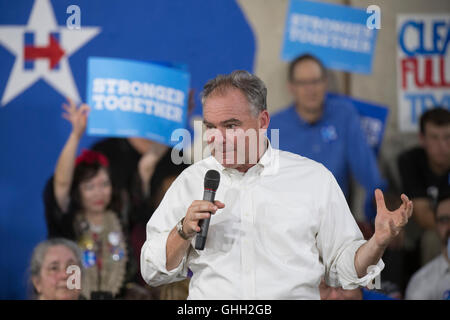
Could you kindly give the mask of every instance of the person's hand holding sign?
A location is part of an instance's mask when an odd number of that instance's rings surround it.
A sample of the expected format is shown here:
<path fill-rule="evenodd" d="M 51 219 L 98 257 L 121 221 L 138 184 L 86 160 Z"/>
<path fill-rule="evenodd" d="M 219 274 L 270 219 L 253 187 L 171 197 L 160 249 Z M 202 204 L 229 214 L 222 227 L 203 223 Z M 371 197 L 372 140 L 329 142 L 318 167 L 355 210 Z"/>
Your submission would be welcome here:
<path fill-rule="evenodd" d="M 69 98 L 67 98 L 67 104 L 63 103 L 62 107 L 65 111 L 62 115 L 62 117 L 71 123 L 72 127 L 71 133 L 65 144 L 63 149 L 58 159 L 54 175 L 53 184 L 55 199 L 60 209 L 65 212 L 68 208 L 70 200 L 70 191 L 72 183 L 75 166 L 75 162 L 76 152 L 80 141 L 86 129 L 87 119 L 90 109 L 88 105 L 83 104 L 79 107 Z"/>

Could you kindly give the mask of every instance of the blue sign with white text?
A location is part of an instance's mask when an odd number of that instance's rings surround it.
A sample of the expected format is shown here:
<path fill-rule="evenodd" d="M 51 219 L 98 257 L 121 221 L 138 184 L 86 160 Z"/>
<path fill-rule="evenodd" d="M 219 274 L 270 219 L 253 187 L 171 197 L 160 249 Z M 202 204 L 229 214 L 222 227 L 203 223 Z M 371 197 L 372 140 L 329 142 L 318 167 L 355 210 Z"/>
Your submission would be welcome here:
<path fill-rule="evenodd" d="M 179 141 L 171 141 L 172 132 L 177 129 L 182 129 L 186 128 L 187 112 L 187 105 L 190 75 L 182 69 L 172 68 L 165 65 L 124 59 L 102 58 L 92 57 L 88 61 L 87 101 L 91 108 L 88 123 L 88 134 L 103 136 L 144 137 L 171 146 Z"/>
<path fill-rule="evenodd" d="M 370 74 L 372 70 L 372 63 L 376 45 L 377 29 L 368 29 L 367 22 L 369 16 L 364 9 L 354 8 L 346 6 L 333 4 L 300 0 L 291 0 L 289 6 L 287 15 L 282 53 L 282 59 L 287 61 L 294 60 L 297 56 L 308 53 L 316 56 L 321 59 L 327 68 L 357 73 Z"/>

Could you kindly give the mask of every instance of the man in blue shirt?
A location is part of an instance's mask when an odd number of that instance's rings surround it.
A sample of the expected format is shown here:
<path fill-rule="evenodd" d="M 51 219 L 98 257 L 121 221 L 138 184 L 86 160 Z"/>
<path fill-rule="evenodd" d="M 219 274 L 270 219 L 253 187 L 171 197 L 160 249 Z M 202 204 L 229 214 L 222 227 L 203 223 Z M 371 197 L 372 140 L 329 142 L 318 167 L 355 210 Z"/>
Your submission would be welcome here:
<path fill-rule="evenodd" d="M 366 191 L 366 197 L 365 212 L 368 222 L 373 222 L 376 213 L 373 203 L 373 193 L 376 188 L 383 189 L 384 183 L 377 166 L 376 159 L 373 151 L 367 143 L 365 135 L 361 128 L 359 115 L 354 107 L 347 101 L 337 97 L 331 97 L 326 94 L 327 86 L 326 70 L 320 60 L 310 55 L 303 55 L 294 60 L 289 67 L 289 90 L 294 98 L 294 104 L 278 113 L 272 116 L 268 132 L 270 136 L 270 129 L 279 129 L 279 148 L 288 151 L 310 158 L 321 163 L 332 172 L 345 195 L 348 197 L 350 172 Z"/>

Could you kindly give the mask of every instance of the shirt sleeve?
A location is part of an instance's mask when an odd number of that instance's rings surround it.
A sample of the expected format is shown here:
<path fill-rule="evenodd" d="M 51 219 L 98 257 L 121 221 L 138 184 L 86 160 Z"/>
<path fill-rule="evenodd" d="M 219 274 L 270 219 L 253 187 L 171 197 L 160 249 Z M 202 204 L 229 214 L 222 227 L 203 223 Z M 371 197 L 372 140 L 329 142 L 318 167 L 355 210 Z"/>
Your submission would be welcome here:
<path fill-rule="evenodd" d="M 373 199 L 374 199 L 374 190 L 377 188 L 384 190 L 387 185 L 380 173 L 374 151 L 367 142 L 366 135 L 361 127 L 360 118 L 356 111 L 349 105 L 350 111 L 348 119 L 347 146 L 347 157 L 349 160 L 350 171 L 355 178 L 365 189 L 365 202 L 364 209 L 366 218 L 368 222 L 373 222 L 376 215 L 376 211 Z"/>
<path fill-rule="evenodd" d="M 180 264 L 174 269 L 170 271 L 166 269 L 166 247 L 167 239 L 171 231 L 180 219 L 185 216 L 187 209 L 186 202 L 182 198 L 183 187 L 184 173 L 180 174 L 167 191 L 159 206 L 154 213 L 147 224 L 146 231 L 146 240 L 141 250 L 141 273 L 144 280 L 151 286 L 157 286 L 186 279 L 188 270 L 186 262 L 189 250 L 188 249 Z"/>
<path fill-rule="evenodd" d="M 384 263 L 381 259 L 377 264 L 369 269 L 367 274 L 363 278 L 358 278 L 355 267 L 355 255 L 358 248 L 366 242 L 350 211 L 345 198 L 338 184 L 335 179 L 329 171 L 325 169 L 323 192 L 320 193 L 321 199 L 316 200 L 319 204 L 320 224 L 316 239 L 320 255 L 325 268 L 325 280 L 328 285 L 335 287 L 343 286 L 341 287 L 347 290 L 356 288 L 360 286 L 366 286 L 376 278 L 384 267 Z"/>

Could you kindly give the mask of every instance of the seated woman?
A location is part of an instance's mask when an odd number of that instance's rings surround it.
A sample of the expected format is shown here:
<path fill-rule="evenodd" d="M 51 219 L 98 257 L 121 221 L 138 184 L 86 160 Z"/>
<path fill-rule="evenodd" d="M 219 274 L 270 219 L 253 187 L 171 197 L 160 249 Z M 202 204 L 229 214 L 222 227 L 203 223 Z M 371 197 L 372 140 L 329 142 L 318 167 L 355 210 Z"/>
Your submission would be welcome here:
<path fill-rule="evenodd" d="M 77 281 L 81 281 L 81 279 L 68 279 L 72 276 L 82 278 L 81 253 L 76 243 L 66 239 L 60 238 L 53 238 L 55 239 L 46 240 L 38 244 L 33 251 L 30 266 L 30 278 L 33 289 L 32 298 L 43 300 L 77 300 L 82 298 Z"/>
<path fill-rule="evenodd" d="M 79 157 L 75 159 L 78 144 L 85 131 L 89 108 L 86 104 L 77 109 L 75 103 L 64 107 L 67 113 L 62 116 L 72 123 L 72 131 L 59 157 L 53 177 L 47 185 L 44 194 L 48 225 L 52 226 L 54 235 L 64 237 L 76 241 L 82 250 L 82 261 L 85 271 L 82 283 L 82 293 L 87 299 L 96 298 L 112 298 L 118 295 L 124 285 L 128 258 L 127 245 L 122 226 L 116 211 L 112 206 L 116 203 L 110 176 L 108 159 L 98 152 L 86 150 Z"/>

